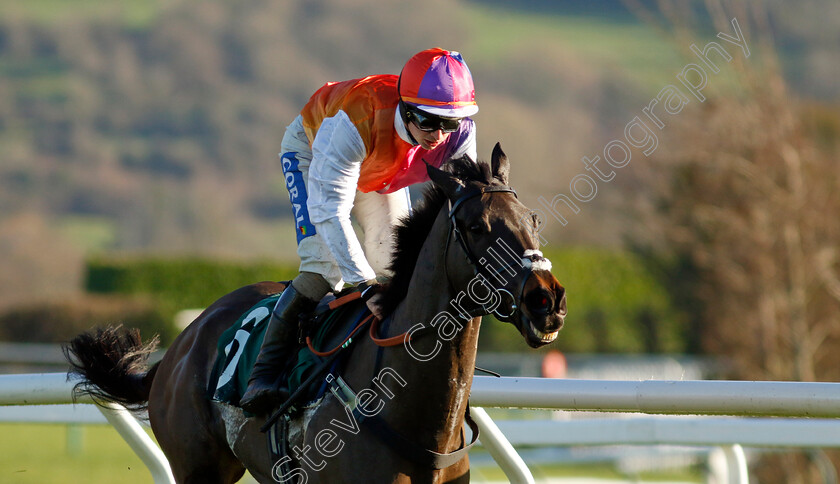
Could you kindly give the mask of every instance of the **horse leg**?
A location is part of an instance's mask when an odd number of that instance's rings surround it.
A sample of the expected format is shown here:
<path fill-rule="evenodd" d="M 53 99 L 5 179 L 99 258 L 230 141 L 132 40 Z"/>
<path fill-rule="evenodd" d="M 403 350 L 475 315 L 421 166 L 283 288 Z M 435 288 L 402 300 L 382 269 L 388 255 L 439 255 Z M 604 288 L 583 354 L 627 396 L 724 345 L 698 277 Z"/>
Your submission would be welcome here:
<path fill-rule="evenodd" d="M 198 407 L 182 406 L 176 397 L 169 408 L 155 408 L 150 403 L 149 414 L 153 430 L 159 444 L 169 462 L 175 481 L 180 484 L 197 483 L 232 484 L 238 481 L 244 473 L 245 469 L 228 447 L 209 431 L 205 420 L 209 415 Z"/>
<path fill-rule="evenodd" d="M 191 324 L 176 340 L 168 350 L 158 369 L 158 375 L 153 382 L 149 402 L 149 414 L 153 429 L 164 452 L 170 460 L 174 477 L 178 483 L 207 483 L 232 484 L 239 480 L 246 470 L 244 464 L 231 448 L 228 440 L 229 434 L 221 409 L 208 398 L 207 391 L 208 379 L 214 363 L 218 338 L 247 309 L 266 296 L 279 293 L 285 286 L 275 283 L 261 283 L 241 288 L 220 299 L 206 310 L 200 319 Z"/>
<path fill-rule="evenodd" d="M 196 393 L 189 394 L 176 376 L 170 381 L 159 372 L 149 404 L 149 415 L 153 430 L 161 448 L 168 459 L 176 482 L 180 484 L 195 483 L 231 484 L 239 480 L 246 470 L 227 445 L 223 435 L 219 435 L 213 430 L 224 427 L 205 397 Z M 164 390 L 156 396 L 155 388 Z M 169 372 L 162 372 L 168 376 Z"/>
<path fill-rule="evenodd" d="M 233 484 L 240 480 L 245 472 L 245 468 L 227 447 L 222 448 L 195 435 L 193 436 L 171 436 L 181 441 L 175 445 L 159 440 L 161 447 L 167 455 L 171 456 L 169 461 L 176 483 L 181 484 Z M 182 429 L 185 433 L 188 429 Z"/>
<path fill-rule="evenodd" d="M 224 422 L 206 395 L 206 379 L 212 364 L 210 351 L 197 351 L 193 348 L 200 344 L 211 346 L 217 338 L 209 338 L 204 326 L 194 325 L 187 329 L 169 349 L 161 362 L 151 388 L 148 411 L 151 425 L 160 446 L 169 461 L 174 476 L 178 484 L 195 483 L 233 484 L 242 477 L 245 469 L 227 445 Z"/>

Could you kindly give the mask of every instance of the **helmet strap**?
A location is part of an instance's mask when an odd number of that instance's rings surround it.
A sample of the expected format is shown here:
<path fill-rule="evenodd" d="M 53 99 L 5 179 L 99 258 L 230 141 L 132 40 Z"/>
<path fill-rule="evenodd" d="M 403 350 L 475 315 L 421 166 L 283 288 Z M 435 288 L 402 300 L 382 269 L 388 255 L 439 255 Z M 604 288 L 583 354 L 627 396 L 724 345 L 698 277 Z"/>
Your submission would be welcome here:
<path fill-rule="evenodd" d="M 409 124 L 411 122 L 408 118 L 407 111 L 407 107 L 402 99 L 400 99 L 397 108 L 399 111 L 400 116 L 404 124 L 405 130 L 413 145 L 420 145 L 413 136 L 409 128 Z"/>

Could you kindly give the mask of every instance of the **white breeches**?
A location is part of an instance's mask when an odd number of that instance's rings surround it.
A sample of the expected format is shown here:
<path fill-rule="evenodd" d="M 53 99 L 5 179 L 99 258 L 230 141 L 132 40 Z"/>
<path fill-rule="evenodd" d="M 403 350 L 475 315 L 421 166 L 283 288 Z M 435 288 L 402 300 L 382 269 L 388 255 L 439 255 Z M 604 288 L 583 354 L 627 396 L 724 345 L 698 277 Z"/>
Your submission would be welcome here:
<path fill-rule="evenodd" d="M 336 291 L 346 283 L 357 284 L 362 280 L 344 280 L 340 266 L 334 255 L 337 251 L 332 250 L 310 220 L 307 191 L 312 152 L 302 126 L 299 115 L 292 124 L 287 128 L 281 144 L 280 156 L 294 214 L 298 245 L 297 252 L 301 260 L 300 271 L 320 273 Z M 392 228 L 399 219 L 408 215 L 410 208 L 408 188 L 388 194 L 381 194 L 376 192 L 364 193 L 357 190 L 350 213 L 363 233 L 363 254 L 350 250 L 349 260 L 341 261 L 344 267 L 370 266 L 377 275 L 391 276 L 387 269 L 393 253 L 393 241 Z M 346 237 L 331 235 L 328 239 L 341 241 Z M 319 224 L 319 230 L 330 230 L 330 225 Z M 341 211 L 339 206 L 336 213 Z"/>

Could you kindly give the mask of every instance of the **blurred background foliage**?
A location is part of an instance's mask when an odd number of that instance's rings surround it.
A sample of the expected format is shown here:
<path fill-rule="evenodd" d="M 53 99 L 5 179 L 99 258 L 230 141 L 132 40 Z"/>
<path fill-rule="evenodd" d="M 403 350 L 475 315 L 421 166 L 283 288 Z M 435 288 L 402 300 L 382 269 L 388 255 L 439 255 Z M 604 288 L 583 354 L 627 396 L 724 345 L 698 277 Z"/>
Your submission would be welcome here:
<path fill-rule="evenodd" d="M 296 267 L 289 264 L 280 264 L 267 260 L 252 260 L 245 262 L 196 258 L 132 257 L 128 256 L 110 257 L 101 256 L 88 261 L 85 288 L 89 293 L 136 295 L 154 297 L 172 317 L 179 309 L 207 307 L 224 294 L 251 283 L 270 280 L 290 280 L 297 274 Z"/>
<path fill-rule="evenodd" d="M 560 249 L 546 249 L 545 254 L 553 263 L 553 271 L 568 290 L 570 322 L 563 330 L 562 337 L 543 351 L 558 350 L 565 352 L 610 353 L 683 353 L 690 351 L 688 335 L 684 334 L 686 326 L 684 314 L 673 305 L 666 288 L 646 266 L 645 261 L 631 252 L 589 247 L 569 247 Z M 479 347 L 483 351 L 525 351 L 523 342 L 513 336 L 517 334 L 513 327 L 488 316 L 483 323 Z"/>
<path fill-rule="evenodd" d="M 740 376 L 788 378 L 837 378 L 830 365 L 835 336 L 837 267 L 831 245 L 836 243 L 837 174 L 840 14 L 837 2 L 749 3 L 639 1 L 430 1 L 417 5 L 359 0 L 310 1 L 136 0 L 131 2 L 32 0 L 0 2 L 0 307 L 4 338 L 54 340 L 67 333 L 56 326 L 78 327 L 113 318 L 110 312 L 123 300 L 126 316 L 153 310 L 162 321 L 183 306 L 202 306 L 242 283 L 293 277 L 296 263 L 288 202 L 276 156 L 284 128 L 323 82 L 398 71 L 411 53 L 435 45 L 462 51 L 474 74 L 479 104 L 479 156 L 487 156 L 494 142 L 501 141 L 513 164 L 512 181 L 529 207 L 567 191 L 570 178 L 584 171 L 580 158 L 597 154 L 693 58 L 687 46 L 712 41 L 718 31 L 732 32 L 727 19 L 738 16 L 754 55 L 709 80 L 706 103 L 692 103 L 660 133 L 661 147 L 649 158 L 635 152 L 633 162 L 564 225 L 549 222 L 542 233 L 558 277 L 568 287 L 570 317 L 557 347 L 565 351 L 707 353 L 742 356 Z M 796 152 L 820 198 L 793 200 L 781 194 L 776 207 L 797 208 L 746 226 L 753 239 L 697 213 L 744 221 L 762 199 L 750 174 L 741 185 L 728 183 L 744 166 L 719 160 L 743 159 L 759 174 L 778 169 L 791 159 L 770 154 Z M 799 220 L 811 212 L 810 222 L 787 229 L 815 242 L 799 252 L 813 256 L 807 274 L 823 274 L 819 280 L 798 282 L 784 239 L 775 229 L 783 220 Z M 766 336 L 767 349 L 796 346 L 783 341 L 809 333 L 808 343 L 780 362 L 759 362 L 742 352 L 759 334 Z M 481 347 L 509 351 L 522 349 L 503 324 L 487 324 Z M 791 314 L 802 315 L 797 332 L 767 336 L 768 328 L 750 322 L 772 317 L 780 327 Z M 747 257 L 762 239 L 769 248 L 762 260 L 737 259 L 727 248 Z M 12 329 L 18 319 L 48 327 L 29 333 Z M 736 289 L 789 286 L 785 294 L 762 292 Z M 768 178 L 783 189 L 789 185 L 781 172 Z M 794 360 L 804 371 L 787 373 L 780 369 Z M 737 274 L 711 270 L 722 267 L 741 268 Z M 792 294 L 798 304 L 779 303 Z M 760 273 L 763 287 L 748 277 Z"/>

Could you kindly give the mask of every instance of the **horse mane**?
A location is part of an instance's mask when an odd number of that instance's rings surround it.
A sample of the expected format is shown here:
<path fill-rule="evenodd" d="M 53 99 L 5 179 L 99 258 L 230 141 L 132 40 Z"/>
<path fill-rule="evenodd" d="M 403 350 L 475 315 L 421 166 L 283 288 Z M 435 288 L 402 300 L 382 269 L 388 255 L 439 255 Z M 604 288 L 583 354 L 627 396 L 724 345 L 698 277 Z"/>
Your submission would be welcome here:
<path fill-rule="evenodd" d="M 409 216 L 402 218 L 394 228 L 395 242 L 394 254 L 389 267 L 394 276 L 385 288 L 383 306 L 384 314 L 390 314 L 407 295 L 409 284 L 421 250 L 441 209 L 447 200 L 446 193 L 431 183 L 425 190 L 422 200 Z M 450 160 L 445 169 L 466 184 L 472 182 L 482 185 L 491 185 L 494 179 L 490 165 L 483 161 L 474 162 L 465 156 L 461 158 Z"/>

